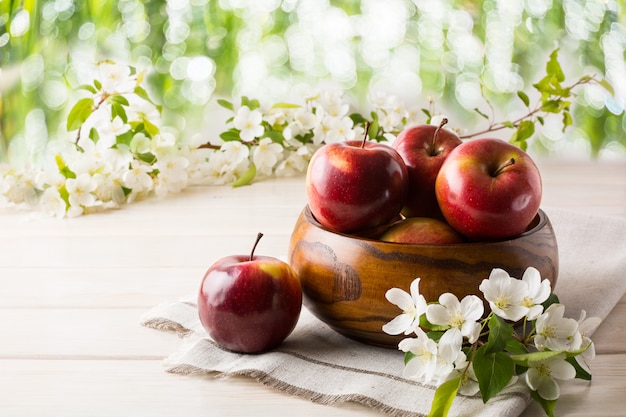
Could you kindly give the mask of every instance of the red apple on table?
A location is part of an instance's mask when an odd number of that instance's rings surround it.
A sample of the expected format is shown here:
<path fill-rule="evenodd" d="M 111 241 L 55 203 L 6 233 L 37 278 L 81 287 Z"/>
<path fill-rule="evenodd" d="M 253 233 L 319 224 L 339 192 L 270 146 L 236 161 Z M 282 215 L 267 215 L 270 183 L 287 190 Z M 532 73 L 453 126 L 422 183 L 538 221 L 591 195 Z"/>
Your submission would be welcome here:
<path fill-rule="evenodd" d="M 292 332 L 298 321 L 302 304 L 302 291 L 300 281 L 294 270 L 286 263 L 276 258 L 254 255 L 254 249 L 263 234 L 259 234 L 250 255 L 237 255 L 221 258 L 208 269 L 202 281 L 198 296 L 198 312 L 201 323 L 211 338 L 224 349 L 244 353 L 260 353 L 276 347 Z"/>
<path fill-rule="evenodd" d="M 435 185 L 436 177 L 441 166 L 451 151 L 463 142 L 454 131 L 442 128 L 448 121 L 444 118 L 440 126 L 430 125 L 418 125 L 404 129 L 398 136 L 392 145 L 402 157 L 407 167 L 409 178 L 409 191 L 402 212 L 406 217 L 424 217 L 443 218 L 435 194 Z"/>
<path fill-rule="evenodd" d="M 390 145 L 367 141 L 364 137 L 362 141 L 349 141 L 327 144 L 316 151 L 309 164 L 306 177 L 306 193 L 308 204 L 313 215 L 324 227 L 337 232 L 352 233 L 374 228 L 388 223 L 398 215 L 404 203 L 408 188 L 408 178 L 407 169 L 400 155 Z"/>
<path fill-rule="evenodd" d="M 438 219 L 423 217 L 410 217 L 399 221 L 386 230 L 379 240 L 390 242 L 402 243 L 425 244 L 448 244 L 463 243 L 464 240 L 462 236 L 446 223 Z"/>
<path fill-rule="evenodd" d="M 436 195 L 444 217 L 453 228 L 471 240 L 497 240 L 515 237 L 525 231 L 538 212 L 542 195 L 542 184 L 539 170 L 529 155 L 519 148 L 501 140 L 495 139 L 475 139 L 462 143 L 451 152 L 442 166 L 436 180 Z"/>

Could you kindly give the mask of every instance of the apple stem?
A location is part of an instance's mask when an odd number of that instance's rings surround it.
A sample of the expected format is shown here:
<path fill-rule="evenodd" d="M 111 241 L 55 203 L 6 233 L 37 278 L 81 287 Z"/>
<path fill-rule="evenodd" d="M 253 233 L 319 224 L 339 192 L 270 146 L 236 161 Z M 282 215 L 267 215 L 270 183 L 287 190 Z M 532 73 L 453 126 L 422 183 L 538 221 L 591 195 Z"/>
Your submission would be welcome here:
<path fill-rule="evenodd" d="M 250 261 L 254 260 L 253 259 L 255 250 L 260 240 L 263 236 L 263 233 L 259 232 L 256 239 L 250 254 Z"/>
<path fill-rule="evenodd" d="M 499 175 L 503 170 L 510 166 L 514 165 L 516 162 L 514 158 L 512 157 L 499 166 L 493 174 L 494 177 Z"/>
<path fill-rule="evenodd" d="M 441 129 L 448 123 L 448 119 L 444 117 L 441 121 L 439 125 L 436 129 L 433 135 L 433 140 L 431 150 L 431 156 L 435 156 L 438 154 L 437 147 L 437 143 L 438 135 Z"/>
<path fill-rule="evenodd" d="M 365 124 L 365 128 L 363 138 L 361 145 L 361 148 L 364 148 L 367 140 L 367 137 L 370 126 L 370 122 L 366 120 Z"/>

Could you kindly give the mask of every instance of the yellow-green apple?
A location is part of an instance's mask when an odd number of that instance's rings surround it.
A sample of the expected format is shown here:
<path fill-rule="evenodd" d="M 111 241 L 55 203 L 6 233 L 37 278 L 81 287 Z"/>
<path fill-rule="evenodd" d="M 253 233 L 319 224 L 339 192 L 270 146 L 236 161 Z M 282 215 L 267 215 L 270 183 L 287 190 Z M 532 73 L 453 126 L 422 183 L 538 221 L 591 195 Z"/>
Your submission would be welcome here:
<path fill-rule="evenodd" d="M 425 217 L 410 217 L 399 221 L 391 226 L 379 239 L 383 241 L 402 243 L 425 244 L 445 244 L 464 243 L 463 237 L 445 222 L 437 219 Z"/>
<path fill-rule="evenodd" d="M 442 123 L 438 126 L 432 125 L 419 125 L 406 128 L 400 133 L 392 145 L 402 157 L 407 167 L 409 179 L 409 191 L 402 212 L 406 217 L 424 217 L 443 218 L 435 194 L 435 185 L 436 177 L 442 164 L 452 150 L 462 143 L 458 135 L 452 131 L 442 127 L 447 123 L 447 119 L 443 119 Z"/>
<path fill-rule="evenodd" d="M 309 208 L 316 219 L 328 229 L 339 232 L 352 233 L 374 228 L 388 223 L 398 215 L 404 203 L 408 188 L 408 178 L 407 169 L 400 155 L 388 144 L 367 141 L 364 137 L 362 141 L 357 140 L 326 144 L 316 151 L 309 164 L 306 177 L 306 195 Z"/>
<path fill-rule="evenodd" d="M 446 220 L 452 227 L 470 240 L 497 240 L 515 237 L 525 231 L 538 212 L 542 195 L 542 183 L 539 170 L 529 155 L 519 148 L 499 139 L 484 138 L 467 141 L 455 148 L 450 154 L 440 169 L 436 182 L 436 194 L 439 205 Z"/>
<path fill-rule="evenodd" d="M 254 255 L 254 251 L 262 234 L 259 234 L 250 255 L 236 255 L 224 257 L 218 260 L 208 269 L 203 278 L 198 295 L 198 312 L 201 323 L 211 338 L 221 347 L 228 350 L 243 353 L 260 353 L 278 346 L 295 328 L 301 311 L 302 301 L 302 290 L 298 276 L 290 265 L 274 257 Z"/>

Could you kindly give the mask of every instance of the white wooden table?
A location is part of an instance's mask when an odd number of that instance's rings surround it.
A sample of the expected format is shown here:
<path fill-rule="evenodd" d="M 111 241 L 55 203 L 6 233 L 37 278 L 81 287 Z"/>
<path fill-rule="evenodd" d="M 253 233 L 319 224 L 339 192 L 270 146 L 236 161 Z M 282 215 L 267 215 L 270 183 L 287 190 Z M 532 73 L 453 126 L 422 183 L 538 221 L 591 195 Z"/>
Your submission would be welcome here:
<path fill-rule="evenodd" d="M 140 316 L 155 305 L 195 293 L 206 268 L 221 256 L 248 252 L 258 231 L 265 233 L 256 253 L 285 257 L 291 229 L 305 202 L 304 177 L 266 180 L 245 188 L 197 187 L 161 201 L 147 200 L 104 213 L 66 220 L 44 219 L 12 210 L 0 210 L 0 416 L 186 416 L 358 416 L 382 414 L 354 404 L 329 408 L 274 391 L 248 379 L 181 376 L 164 373 L 161 360 L 179 348 L 181 341 L 172 335 L 139 326 Z M 593 383 L 578 381 L 564 384 L 557 410 L 558 416 L 624 416 L 626 412 L 626 297 L 622 300 L 594 336 L 598 357 L 592 364 Z M 544 206 L 567 208 L 582 212 L 626 217 L 626 162 L 606 163 L 543 162 Z M 542 415 L 540 409 L 533 405 L 522 416 L 526 417 Z"/>

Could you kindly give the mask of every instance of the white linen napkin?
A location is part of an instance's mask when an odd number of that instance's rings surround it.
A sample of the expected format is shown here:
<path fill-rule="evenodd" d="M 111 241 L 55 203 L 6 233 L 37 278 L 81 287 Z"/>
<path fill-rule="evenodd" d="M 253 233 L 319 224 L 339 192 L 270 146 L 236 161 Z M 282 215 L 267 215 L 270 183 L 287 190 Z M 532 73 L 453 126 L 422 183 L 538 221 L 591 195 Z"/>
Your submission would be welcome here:
<path fill-rule="evenodd" d="M 436 387 L 421 384 L 402 378 L 403 353 L 395 350 L 374 347 L 356 342 L 339 335 L 313 316 L 304 307 L 298 324 L 292 334 L 275 350 L 259 355 L 237 354 L 220 349 L 205 333 L 199 321 L 194 296 L 189 300 L 169 302 L 148 311 L 142 319 L 142 325 L 157 329 L 168 330 L 187 337 L 179 350 L 165 360 L 167 372 L 184 374 L 245 375 L 284 392 L 324 404 L 330 404 L 351 401 L 364 404 L 393 416 L 427 416 Z M 546 210 L 555 230 L 559 247 L 560 271 L 555 291 L 562 303 L 566 305 L 566 316 L 578 319 L 581 310 L 586 310 L 587 317 L 596 316 L 604 319 L 626 291 L 626 219 L 585 215 L 563 210 Z M 449 416 L 508 417 L 519 416 L 531 400 L 526 388 L 521 381 L 504 390 L 485 405 L 479 396 L 470 397 L 456 396 Z"/>

